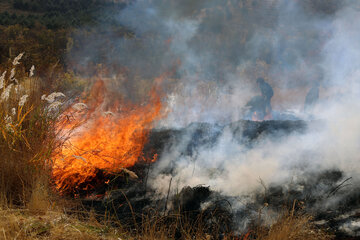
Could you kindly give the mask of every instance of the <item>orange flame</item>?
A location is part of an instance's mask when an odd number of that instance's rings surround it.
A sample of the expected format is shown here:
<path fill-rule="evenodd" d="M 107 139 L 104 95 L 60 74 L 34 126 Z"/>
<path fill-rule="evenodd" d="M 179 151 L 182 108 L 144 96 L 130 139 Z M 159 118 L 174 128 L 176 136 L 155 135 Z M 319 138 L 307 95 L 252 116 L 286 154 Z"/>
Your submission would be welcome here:
<path fill-rule="evenodd" d="M 102 110 L 106 104 L 109 105 L 105 100 L 106 91 L 104 81 L 98 81 L 94 86 L 90 94 L 91 100 L 87 101 L 89 108 L 86 113 L 78 114 L 73 121 L 67 121 L 61 125 L 61 128 L 71 130 L 71 135 L 53 159 L 52 175 L 57 189 L 61 191 L 87 190 L 92 187 L 89 183 L 95 179 L 98 170 L 113 173 L 132 166 L 140 159 L 144 159 L 143 154 L 143 148 L 147 140 L 149 129 L 154 121 L 161 115 L 161 103 L 160 98 L 153 89 L 151 93 L 150 101 L 147 105 L 141 106 L 133 106 L 128 103 L 120 113 L 116 112 L 117 111 L 104 113 Z M 117 109 L 117 104 L 112 104 L 111 109 Z M 148 161 L 156 161 L 155 156 Z M 69 116 L 69 112 L 65 115 Z"/>

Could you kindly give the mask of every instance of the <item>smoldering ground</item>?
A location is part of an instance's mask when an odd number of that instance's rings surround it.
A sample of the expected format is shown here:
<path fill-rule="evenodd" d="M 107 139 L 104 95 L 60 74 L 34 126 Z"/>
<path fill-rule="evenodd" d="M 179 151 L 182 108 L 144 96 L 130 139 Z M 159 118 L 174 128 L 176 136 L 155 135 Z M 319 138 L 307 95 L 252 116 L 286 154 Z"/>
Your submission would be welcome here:
<path fill-rule="evenodd" d="M 350 194 L 358 183 L 359 163 L 360 115 L 359 94 L 360 34 L 355 23 L 360 19 L 359 4 L 355 1 L 287 1 L 283 0 L 263 1 L 215 1 L 155 1 L 134 1 L 116 15 L 117 22 L 132 31 L 132 37 L 119 37 L 106 30 L 101 37 L 90 37 L 86 43 L 69 57 L 85 65 L 93 62 L 115 67 L 109 71 L 117 81 L 119 74 L 115 69 L 126 69 L 126 80 L 119 87 L 119 92 L 134 101 L 143 98 L 146 91 L 139 91 L 152 83 L 154 78 L 166 72 L 166 78 L 163 83 L 164 101 L 168 111 L 166 118 L 157 123 L 157 128 L 174 128 L 186 126 L 193 122 L 212 122 L 214 127 L 208 131 L 216 131 L 216 124 L 224 125 L 242 118 L 243 107 L 250 98 L 257 94 L 255 79 L 263 76 L 276 90 L 273 105 L 275 111 L 293 110 L 297 118 L 310 119 L 308 114 L 302 113 L 305 94 L 297 96 L 285 92 L 306 92 L 316 81 L 321 87 L 320 100 L 310 117 L 319 121 L 309 121 L 307 132 L 292 134 L 278 138 L 263 136 L 250 148 L 241 144 L 234 139 L 231 129 L 224 128 L 214 144 L 197 148 L 191 156 L 182 154 L 191 140 L 191 133 L 175 143 L 170 142 L 151 172 L 148 183 L 161 194 L 166 195 L 170 179 L 175 183 L 172 192 L 183 187 L 205 184 L 227 196 L 239 196 L 251 194 L 262 188 L 259 178 L 267 185 L 285 186 L 302 181 L 309 176 L 315 176 L 324 171 L 334 169 L 341 171 L 345 177 L 352 177 L 352 184 L 344 191 L 323 202 L 323 207 L 331 209 Z M 323 190 L 319 184 L 312 194 L 317 195 Z M 163 172 L 171 165 L 171 174 Z M 237 203 L 239 208 L 244 205 Z"/>

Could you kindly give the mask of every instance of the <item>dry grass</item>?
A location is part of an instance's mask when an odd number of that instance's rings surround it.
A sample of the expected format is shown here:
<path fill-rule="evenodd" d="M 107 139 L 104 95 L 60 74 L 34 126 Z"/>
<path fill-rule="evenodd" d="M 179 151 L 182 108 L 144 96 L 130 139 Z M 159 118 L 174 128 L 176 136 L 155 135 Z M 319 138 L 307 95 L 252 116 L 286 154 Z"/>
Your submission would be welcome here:
<path fill-rule="evenodd" d="M 204 230 L 203 224 L 199 221 L 193 222 L 189 221 L 184 215 L 175 214 L 168 216 L 163 216 L 158 213 L 150 213 L 143 216 L 142 221 L 139 225 L 138 230 L 135 234 L 134 239 L 149 240 L 161 240 L 178 239 L 181 235 L 181 239 L 191 239 L 202 240 L 213 239 Z"/>
<path fill-rule="evenodd" d="M 169 219 L 165 217 L 156 217 L 146 216 L 136 230 L 128 231 L 115 221 L 101 221 L 96 220 L 95 215 L 90 212 L 80 212 L 69 214 L 59 211 L 48 211 L 44 212 L 16 209 L 8 209 L 6 210 L 0 210 L 0 239 L 82 239 L 94 239 L 150 240 L 163 240 L 180 239 L 175 236 L 176 228 L 174 224 L 168 224 Z M 216 239 L 196 228 L 198 225 L 190 226 L 186 223 L 177 222 L 184 228 L 179 228 L 182 235 L 181 239 L 207 240 Z M 183 218 L 179 215 L 179 219 Z"/>
<path fill-rule="evenodd" d="M 39 79 L 33 77 L 29 77 L 29 72 L 16 72 L 16 65 L 8 67 L 3 83 L 3 87 L 0 91 L 0 167 L 0 206 L 24 206 L 28 204 L 32 207 L 39 207 L 39 203 L 44 204 L 44 199 L 48 197 L 48 176 L 49 167 L 47 161 L 58 143 L 56 136 L 55 127 L 58 112 L 49 112 L 48 103 L 41 100 L 41 94 L 39 90 Z M 5 93 L 9 90 L 8 94 Z"/>
<path fill-rule="evenodd" d="M 7 210 L 0 210 L 0 239 L 68 239 L 81 240 L 104 239 L 123 239 L 124 234 L 119 233 L 119 228 L 109 226 L 109 225 L 96 221 L 95 218 L 91 217 L 81 219 L 80 217 L 72 216 L 63 213 L 48 211 L 44 214 L 39 214 L 39 213 L 26 210 L 14 210 L 9 209 Z"/>
<path fill-rule="evenodd" d="M 145 240 L 162 240 L 179 239 L 175 237 L 175 225 L 168 225 L 166 218 L 148 216 L 144 218 L 137 231 L 127 231 L 119 224 L 113 221 L 101 221 L 96 220 L 95 215 L 90 212 L 85 212 L 77 214 L 67 214 L 59 210 L 42 212 L 26 210 L 0 209 L 0 239 L 79 239 L 83 240 L 88 239 Z M 312 224 L 310 216 L 304 215 L 296 216 L 288 213 L 283 216 L 269 228 L 260 228 L 240 237 L 226 236 L 222 239 L 231 240 L 249 240 L 253 239 L 264 240 L 328 240 L 335 239 L 331 235 L 317 228 Z M 201 226 L 196 225 L 190 226 L 185 223 L 177 223 L 182 225 L 181 232 L 182 236 L 180 239 L 209 240 L 214 239 L 219 239 L 219 236 L 212 236 L 201 231 Z M 179 215 L 178 220 L 183 219 Z"/>
<path fill-rule="evenodd" d="M 306 214 L 294 214 L 294 210 L 289 213 L 286 213 L 279 218 L 270 228 L 259 228 L 256 233 L 257 239 L 264 240 L 305 240 L 309 239 L 314 240 L 329 240 L 334 239 L 334 236 L 327 232 L 322 229 L 320 229 L 313 224 L 311 216 Z"/>

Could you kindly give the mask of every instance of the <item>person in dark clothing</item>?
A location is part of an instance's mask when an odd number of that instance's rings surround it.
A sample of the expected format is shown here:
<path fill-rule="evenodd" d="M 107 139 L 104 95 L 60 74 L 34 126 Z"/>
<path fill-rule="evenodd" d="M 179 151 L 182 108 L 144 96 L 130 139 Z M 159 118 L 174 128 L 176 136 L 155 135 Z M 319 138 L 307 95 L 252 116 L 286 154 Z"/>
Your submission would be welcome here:
<path fill-rule="evenodd" d="M 274 93 L 272 87 L 262 78 L 258 78 L 257 81 L 258 86 L 261 93 L 261 95 L 254 96 L 246 105 L 246 107 L 248 110 L 248 117 L 252 119 L 253 121 L 257 121 L 268 120 L 272 118 L 271 113 L 272 115 L 271 98 L 272 98 Z"/>
<path fill-rule="evenodd" d="M 262 96 L 256 96 L 252 98 L 251 99 L 246 105 L 246 106 L 248 109 L 248 113 L 249 113 L 248 117 L 253 120 L 263 120 L 266 114 L 266 105 Z"/>
<path fill-rule="evenodd" d="M 273 89 L 263 78 L 259 78 L 256 80 L 261 93 L 261 95 L 263 99 L 265 106 L 264 105 L 266 114 L 264 115 L 271 115 L 272 110 L 271 103 L 271 98 L 272 98 L 274 94 Z"/>
<path fill-rule="evenodd" d="M 311 111 L 317 102 L 319 98 L 319 83 L 315 82 L 312 87 L 307 94 L 305 100 L 304 107 L 304 111 L 307 112 Z"/>

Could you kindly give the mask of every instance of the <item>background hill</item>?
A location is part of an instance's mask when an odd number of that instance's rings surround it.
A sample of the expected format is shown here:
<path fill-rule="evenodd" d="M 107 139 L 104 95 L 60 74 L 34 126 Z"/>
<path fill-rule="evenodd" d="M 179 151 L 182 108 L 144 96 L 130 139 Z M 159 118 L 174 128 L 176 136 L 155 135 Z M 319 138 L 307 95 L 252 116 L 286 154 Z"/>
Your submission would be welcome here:
<path fill-rule="evenodd" d="M 127 5 L 126 1 L 81 0 L 15 0 L 11 1 L 5 0 L 0 0 L 0 67 L 5 68 L 10 64 L 10 60 L 21 52 L 26 52 L 29 58 L 23 59 L 25 69 L 35 65 L 38 74 L 42 75 L 51 73 L 68 71 L 65 60 L 67 54 L 73 47 L 77 47 L 77 43 L 73 38 L 73 34 L 76 30 L 76 38 L 80 39 L 91 33 L 94 26 L 99 26 L 103 25 L 112 28 L 114 32 L 123 35 L 130 32 L 115 21 L 114 16 Z"/>
<path fill-rule="evenodd" d="M 18 0 L 8 1 L 0 0 L 0 7 L 1 11 L 0 18 L 0 25 L 5 25 L 5 26 L 17 24 L 27 27 L 34 27 L 36 23 L 43 25 L 49 29 L 54 29 L 74 27 L 79 27 L 85 24 L 112 23 L 113 19 L 106 16 L 112 16 L 111 14 L 103 15 L 103 11 L 116 11 L 120 10 L 126 6 L 125 2 L 104 1 L 96 0 L 59 0 L 61 1 L 53 0 Z"/>

